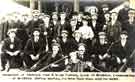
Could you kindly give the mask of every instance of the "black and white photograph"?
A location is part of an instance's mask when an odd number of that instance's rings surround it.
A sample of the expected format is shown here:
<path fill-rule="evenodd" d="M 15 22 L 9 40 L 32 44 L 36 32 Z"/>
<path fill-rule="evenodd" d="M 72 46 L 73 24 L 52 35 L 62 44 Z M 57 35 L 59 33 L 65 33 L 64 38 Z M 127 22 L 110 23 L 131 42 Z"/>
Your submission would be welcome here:
<path fill-rule="evenodd" d="M 69 73 L 76 72 L 85 72 L 89 73 L 94 72 L 112 72 L 119 73 L 117 72 L 131 73 L 135 73 L 135 0 L 0 0 L 0 72 L 12 72 L 16 73 L 21 72 L 71 72 Z"/>

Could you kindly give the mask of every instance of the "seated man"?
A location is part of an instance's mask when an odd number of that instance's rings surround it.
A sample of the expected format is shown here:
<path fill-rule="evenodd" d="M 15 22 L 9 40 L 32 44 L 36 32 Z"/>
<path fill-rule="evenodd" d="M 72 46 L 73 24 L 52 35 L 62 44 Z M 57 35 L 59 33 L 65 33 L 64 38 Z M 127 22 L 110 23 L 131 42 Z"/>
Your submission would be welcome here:
<path fill-rule="evenodd" d="M 41 71 L 39 72 L 44 71 L 45 71 L 49 72 L 47 71 L 52 72 L 59 72 L 64 70 L 65 68 L 65 59 L 69 56 L 66 56 L 64 57 L 61 51 L 60 44 L 56 43 L 52 43 L 51 50 L 45 54 L 47 55 L 42 58 L 42 62 L 39 64 L 42 64 L 42 67 L 37 71 Z"/>
<path fill-rule="evenodd" d="M 8 71 L 9 71 L 10 68 L 20 68 L 22 65 L 22 60 L 20 55 L 21 51 L 21 47 L 22 47 L 20 39 L 19 40 L 16 36 L 16 30 L 14 29 L 10 29 L 7 34 L 8 36 L 9 37 L 5 39 L 3 43 L 2 49 L 2 53 L 1 58 L 3 70 Z"/>
<path fill-rule="evenodd" d="M 111 43 L 110 45 L 107 40 L 106 33 L 104 32 L 100 32 L 99 31 L 98 36 L 99 34 L 98 39 L 94 46 L 94 52 L 96 60 L 95 59 L 96 65 L 96 67 L 105 72 L 109 72 L 110 71 L 109 68 L 110 64 L 111 60 L 110 62 L 111 55 L 109 53 L 111 47 Z"/>
<path fill-rule="evenodd" d="M 96 71 L 94 68 L 92 58 L 91 59 L 90 54 L 89 56 L 86 49 L 86 45 L 84 43 L 80 43 L 79 45 L 78 43 L 78 51 L 72 52 L 70 54 L 69 64 L 70 68 L 69 68 L 71 72 L 87 72 L 94 71 L 92 72 Z"/>
<path fill-rule="evenodd" d="M 33 36 L 28 40 L 24 50 L 25 55 L 24 53 L 24 59 L 26 67 L 27 68 L 29 68 L 35 64 L 42 56 L 45 51 L 45 48 L 43 40 L 40 36 L 40 29 L 37 28 L 36 30 L 35 28 L 32 34 Z"/>
<path fill-rule="evenodd" d="M 127 33 L 128 32 L 124 31 L 120 34 L 120 40 L 118 42 L 114 42 L 116 43 L 112 46 L 111 50 L 111 54 L 114 56 L 116 56 L 116 60 L 115 58 L 114 64 L 111 65 L 113 65 L 112 70 L 113 71 L 118 72 L 116 71 L 125 72 L 127 67 L 126 67 L 122 69 L 121 68 L 122 65 L 128 61 L 129 61 L 129 58 L 132 51 L 130 45 L 129 44 L 128 35 L 127 37 Z"/>

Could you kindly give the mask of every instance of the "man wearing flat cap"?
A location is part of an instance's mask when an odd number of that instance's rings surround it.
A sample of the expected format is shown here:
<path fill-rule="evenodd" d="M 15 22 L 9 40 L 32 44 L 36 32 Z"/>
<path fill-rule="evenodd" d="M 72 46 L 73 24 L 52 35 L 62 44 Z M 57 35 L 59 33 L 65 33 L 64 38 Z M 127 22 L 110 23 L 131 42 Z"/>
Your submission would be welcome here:
<path fill-rule="evenodd" d="M 62 51 L 64 55 L 69 55 L 69 51 L 70 53 L 72 49 L 72 42 L 70 38 L 69 39 L 68 31 L 66 30 L 62 30 L 62 32 L 61 37 L 59 42 L 61 46 Z"/>
<path fill-rule="evenodd" d="M 27 26 L 28 28 L 28 34 L 30 35 L 31 34 L 31 30 L 35 29 L 33 28 L 38 28 L 42 29 L 41 25 L 45 23 L 44 22 L 42 19 L 39 19 L 39 15 L 40 15 L 39 11 L 35 10 L 33 12 L 33 16 L 32 20 L 29 21 Z"/>
<path fill-rule="evenodd" d="M 130 55 L 131 55 L 132 51 L 132 49 L 131 49 L 129 44 L 128 35 L 126 31 L 122 31 L 120 35 L 120 40 L 116 41 L 112 47 L 111 50 L 111 54 L 116 57 L 116 61 L 115 59 L 116 63 L 115 61 L 114 64 L 111 64 L 115 66 L 113 67 L 112 71 L 119 71 L 121 67 L 125 62 L 130 61 L 128 60 Z M 127 68 L 127 67 L 123 69 L 122 68 L 121 72 L 125 72 Z"/>
<path fill-rule="evenodd" d="M 21 49 L 22 45 L 21 44 L 21 40 L 16 37 L 16 29 L 9 29 L 7 33 L 8 37 L 5 39 L 4 39 L 2 47 L 2 53 L 1 57 L 3 70 L 8 71 L 11 69 L 9 68 L 18 68 L 22 67 L 22 62 L 21 55 L 20 55 L 22 50 Z"/>
<path fill-rule="evenodd" d="M 93 47 L 94 47 L 92 54 L 93 60 L 95 57 L 95 66 L 101 70 L 105 72 L 109 72 L 110 71 L 109 68 L 109 64 L 110 66 L 109 61 L 110 63 L 109 59 L 110 61 L 110 56 L 109 49 L 110 45 L 107 39 L 106 33 L 104 32 L 99 32 L 98 35 L 98 40 L 97 38 L 96 42 Z"/>

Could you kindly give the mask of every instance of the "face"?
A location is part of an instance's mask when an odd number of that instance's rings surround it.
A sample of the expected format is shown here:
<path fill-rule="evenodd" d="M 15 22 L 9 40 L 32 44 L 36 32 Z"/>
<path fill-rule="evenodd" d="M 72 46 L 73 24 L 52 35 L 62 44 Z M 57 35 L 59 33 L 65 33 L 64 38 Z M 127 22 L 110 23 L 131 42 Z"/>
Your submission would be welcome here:
<path fill-rule="evenodd" d="M 44 19 L 46 23 L 49 23 L 50 19 L 49 17 L 45 17 L 45 19 Z"/>
<path fill-rule="evenodd" d="M 98 8 L 94 7 L 90 9 L 90 14 L 92 15 L 97 13 L 97 9 Z"/>
<path fill-rule="evenodd" d="M 79 15 L 78 13 L 77 19 L 80 20 L 82 19 L 83 15 L 81 12 Z"/>
<path fill-rule="evenodd" d="M 36 20 L 34 21 L 38 20 L 38 15 L 34 15 L 33 18 L 33 20 Z"/>
<path fill-rule="evenodd" d="M 129 1 L 126 1 L 124 4 L 124 8 L 129 8 L 130 4 Z"/>
<path fill-rule="evenodd" d="M 79 17 L 77 15 L 73 15 L 72 17 L 73 19 L 77 19 Z"/>
<path fill-rule="evenodd" d="M 62 13 L 64 14 L 61 14 L 60 17 L 61 19 L 65 19 L 66 18 L 66 14 Z"/>
<path fill-rule="evenodd" d="M 75 21 L 72 21 L 70 22 L 71 26 L 76 26 L 77 25 L 77 21 L 73 20 Z"/>
<path fill-rule="evenodd" d="M 125 34 L 121 34 L 120 37 L 122 41 L 127 39 L 128 36 Z"/>
<path fill-rule="evenodd" d="M 108 13 L 104 15 L 104 16 L 106 20 L 106 21 L 110 21 L 110 14 Z"/>
<path fill-rule="evenodd" d="M 97 20 L 97 15 L 95 15 L 97 14 L 93 15 L 90 17 L 94 20 Z"/>
<path fill-rule="evenodd" d="M 58 17 L 55 13 L 53 16 L 52 14 L 52 19 L 58 19 Z"/>
<path fill-rule="evenodd" d="M 85 20 L 81 21 L 83 22 L 83 25 L 88 25 L 88 21 Z"/>
<path fill-rule="evenodd" d="M 105 12 L 107 12 L 109 9 L 110 8 L 106 7 L 101 9 Z"/>
<path fill-rule="evenodd" d="M 81 37 L 81 33 L 77 33 L 79 32 L 75 33 L 74 37 L 76 38 L 80 38 Z"/>
<path fill-rule="evenodd" d="M 67 36 L 67 33 L 62 33 L 62 35 L 60 35 L 64 38 L 67 38 L 68 34 Z"/>
<path fill-rule="evenodd" d="M 133 13 L 129 13 L 128 16 L 130 18 L 134 18 L 135 16 L 135 14 Z"/>
<path fill-rule="evenodd" d="M 116 13 L 112 13 L 111 16 L 112 21 L 113 20 L 117 20 L 118 14 Z"/>
<path fill-rule="evenodd" d="M 38 31 L 34 31 L 33 34 L 35 36 L 39 36 L 40 34 L 40 32 Z"/>
<path fill-rule="evenodd" d="M 84 54 L 85 52 L 85 47 L 83 46 L 79 46 L 78 50 L 79 52 L 79 54 Z"/>
<path fill-rule="evenodd" d="M 12 31 L 9 35 L 10 38 L 15 38 L 16 34 L 13 32 Z"/>
<path fill-rule="evenodd" d="M 99 37 L 100 44 L 104 44 L 105 42 L 106 36 L 104 35 L 100 36 Z"/>
<path fill-rule="evenodd" d="M 58 52 L 59 51 L 59 47 L 57 46 L 53 46 L 52 49 L 53 52 Z"/>

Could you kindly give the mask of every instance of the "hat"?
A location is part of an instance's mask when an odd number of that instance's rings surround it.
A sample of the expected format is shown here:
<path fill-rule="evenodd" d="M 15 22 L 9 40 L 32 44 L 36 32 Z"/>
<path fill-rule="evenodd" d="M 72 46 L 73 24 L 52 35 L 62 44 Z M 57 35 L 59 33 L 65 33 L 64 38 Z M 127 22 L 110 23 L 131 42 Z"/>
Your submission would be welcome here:
<path fill-rule="evenodd" d="M 72 19 L 69 21 L 76 21 L 76 19 Z"/>
<path fill-rule="evenodd" d="M 52 15 L 57 15 L 59 13 L 57 12 L 52 12 Z"/>
<path fill-rule="evenodd" d="M 41 29 L 39 28 L 34 28 L 32 31 L 32 33 L 36 31 L 41 32 Z"/>
<path fill-rule="evenodd" d="M 17 29 L 9 29 L 7 33 L 8 36 L 10 33 L 16 33 Z"/>
<path fill-rule="evenodd" d="M 62 33 L 64 33 L 68 34 L 68 31 L 66 30 L 62 30 L 61 34 Z"/>
<path fill-rule="evenodd" d="M 122 31 L 121 34 L 123 34 L 128 35 L 127 31 Z"/>
<path fill-rule="evenodd" d="M 41 12 L 38 10 L 33 10 L 32 13 L 35 14 L 39 14 Z"/>
<path fill-rule="evenodd" d="M 87 16 L 83 16 L 82 19 L 83 20 L 89 21 L 88 20 L 91 18 Z"/>
<path fill-rule="evenodd" d="M 66 12 L 60 12 L 60 14 L 66 14 Z"/>
<path fill-rule="evenodd" d="M 72 16 L 77 15 L 78 15 L 78 12 L 74 12 L 73 11 Z"/>
<path fill-rule="evenodd" d="M 104 32 L 99 32 L 98 35 L 101 36 L 103 35 L 104 36 L 107 34 Z"/>
<path fill-rule="evenodd" d="M 98 16 L 98 14 L 96 13 L 95 13 L 90 16 L 96 16 L 94 15 Z"/>
<path fill-rule="evenodd" d="M 78 46 L 78 47 L 82 46 L 86 47 L 87 46 L 83 43 L 79 43 Z"/>
<path fill-rule="evenodd" d="M 135 10 L 133 9 L 131 9 L 127 12 L 130 14 L 135 14 Z"/>
<path fill-rule="evenodd" d="M 60 44 L 58 43 L 51 43 L 53 44 L 50 46 L 54 47 L 52 46 L 56 46 L 60 47 Z"/>
<path fill-rule="evenodd" d="M 80 34 L 82 33 L 78 30 L 74 31 L 74 32 L 72 36 L 74 37 L 76 33 Z"/>
<path fill-rule="evenodd" d="M 103 4 L 102 7 L 103 8 L 107 8 L 110 7 L 106 4 Z"/>

